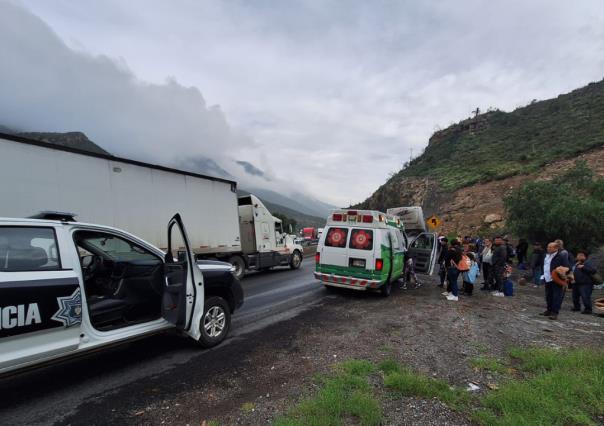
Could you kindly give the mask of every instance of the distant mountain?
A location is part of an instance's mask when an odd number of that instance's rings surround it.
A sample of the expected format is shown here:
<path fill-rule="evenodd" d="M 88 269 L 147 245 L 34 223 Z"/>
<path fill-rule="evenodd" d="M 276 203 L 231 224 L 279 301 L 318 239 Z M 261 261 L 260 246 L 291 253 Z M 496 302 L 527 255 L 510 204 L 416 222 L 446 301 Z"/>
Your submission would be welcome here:
<path fill-rule="evenodd" d="M 278 204 L 307 215 L 321 217 L 327 217 L 329 213 L 334 207 L 306 195 L 296 192 L 290 196 L 271 190 L 256 187 L 254 188 L 241 188 L 252 193 L 262 199 L 274 204 Z"/>
<path fill-rule="evenodd" d="M 261 196 L 260 196 L 257 191 L 252 193 L 257 196 L 262 201 L 272 214 L 280 213 L 292 219 L 296 220 L 298 228 L 309 227 L 324 227 L 326 220 L 325 218 L 327 215 L 319 217 L 307 214 L 301 213 L 297 210 L 269 201 Z M 251 193 L 242 189 L 238 190 L 238 195 L 248 195 Z"/>
<path fill-rule="evenodd" d="M 109 153 L 93 142 L 82 132 L 67 132 L 63 133 L 51 132 L 22 132 L 13 130 L 5 126 L 0 125 L 0 132 L 22 137 L 51 143 L 57 145 L 75 149 L 78 149 L 94 153 L 106 155 L 110 155 Z"/>
<path fill-rule="evenodd" d="M 236 161 L 236 163 L 243 167 L 244 171 L 249 174 L 254 176 L 258 176 L 268 181 L 270 181 L 270 180 L 263 171 L 256 167 L 252 164 L 246 161 Z"/>
<path fill-rule="evenodd" d="M 213 160 L 211 158 L 200 156 L 196 156 L 180 163 L 178 166 L 179 168 L 193 172 L 205 175 L 218 177 L 232 180 L 236 180 L 232 175 L 225 170 Z"/>

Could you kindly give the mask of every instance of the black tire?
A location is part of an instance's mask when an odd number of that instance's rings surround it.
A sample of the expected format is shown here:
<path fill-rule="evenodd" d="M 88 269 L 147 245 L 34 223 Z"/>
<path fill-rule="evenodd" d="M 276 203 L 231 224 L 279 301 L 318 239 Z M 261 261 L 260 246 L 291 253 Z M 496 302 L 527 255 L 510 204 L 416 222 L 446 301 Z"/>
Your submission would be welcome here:
<path fill-rule="evenodd" d="M 387 297 L 390 296 L 392 288 L 392 283 L 389 281 L 388 281 L 380 287 L 380 292 L 383 297 Z"/>
<path fill-rule="evenodd" d="M 290 267 L 292 270 L 299 269 L 302 263 L 302 255 L 299 250 L 294 250 L 294 251 L 291 256 L 290 263 Z"/>
<path fill-rule="evenodd" d="M 205 301 L 204 306 L 204 313 L 201 320 L 200 327 L 201 335 L 197 343 L 202 347 L 207 348 L 215 346 L 222 342 L 227 337 L 231 324 L 231 316 L 230 309 L 227 302 L 222 297 L 212 296 Z"/>
<path fill-rule="evenodd" d="M 228 262 L 234 266 L 235 266 L 235 270 L 233 273 L 235 277 L 239 280 L 241 280 L 244 276 L 246 267 L 245 262 L 241 256 L 236 255 L 229 258 Z"/>

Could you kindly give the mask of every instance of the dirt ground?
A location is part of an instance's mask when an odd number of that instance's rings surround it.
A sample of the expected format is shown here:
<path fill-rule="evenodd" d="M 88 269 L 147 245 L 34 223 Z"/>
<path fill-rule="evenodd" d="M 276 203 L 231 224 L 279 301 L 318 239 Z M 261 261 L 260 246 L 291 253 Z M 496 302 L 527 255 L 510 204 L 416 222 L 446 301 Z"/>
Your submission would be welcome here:
<path fill-rule="evenodd" d="M 472 381 L 483 392 L 498 379 L 470 366 L 470 359 L 480 355 L 490 355 L 504 359 L 507 349 L 514 346 L 584 347 L 604 347 L 604 318 L 571 312 L 570 293 L 566 297 L 558 322 L 537 315 L 544 310 L 543 289 L 529 286 L 515 287 L 515 297 L 498 298 L 477 290 L 472 297 L 460 297 L 459 302 L 449 302 L 442 296 L 434 277 L 423 277 L 423 286 L 418 289 L 396 291 L 387 299 L 375 294 L 336 291 L 321 304 L 292 319 L 240 338 L 205 358 L 213 374 L 204 374 L 192 365 L 189 376 L 182 378 L 156 377 L 157 387 L 146 383 L 139 388 L 121 389 L 116 396 L 123 404 L 109 412 L 113 424 L 183 424 L 200 425 L 204 420 L 227 425 L 252 425 L 267 424 L 317 389 L 312 377 L 317 373 L 329 372 L 332 364 L 348 359 L 364 359 L 376 362 L 393 357 L 415 370 L 465 388 Z M 434 399 L 397 398 L 382 394 L 384 424 L 395 425 L 470 424 L 468 419 Z M 79 411 L 107 412 L 109 407 L 97 406 L 93 403 Z M 165 385 L 172 390 L 166 394 L 162 389 Z M 594 296 L 604 293 L 598 290 Z"/>

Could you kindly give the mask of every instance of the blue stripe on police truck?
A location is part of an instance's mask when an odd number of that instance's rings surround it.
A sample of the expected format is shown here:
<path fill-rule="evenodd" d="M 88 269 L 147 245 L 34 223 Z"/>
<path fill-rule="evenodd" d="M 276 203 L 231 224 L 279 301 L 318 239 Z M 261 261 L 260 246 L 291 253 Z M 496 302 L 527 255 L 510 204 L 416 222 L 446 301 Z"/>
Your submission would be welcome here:
<path fill-rule="evenodd" d="M 36 331 L 59 327 L 69 327 L 80 323 L 82 309 L 80 288 L 77 278 L 58 278 L 52 279 L 4 282 L 0 284 L 0 338 L 24 334 Z"/>

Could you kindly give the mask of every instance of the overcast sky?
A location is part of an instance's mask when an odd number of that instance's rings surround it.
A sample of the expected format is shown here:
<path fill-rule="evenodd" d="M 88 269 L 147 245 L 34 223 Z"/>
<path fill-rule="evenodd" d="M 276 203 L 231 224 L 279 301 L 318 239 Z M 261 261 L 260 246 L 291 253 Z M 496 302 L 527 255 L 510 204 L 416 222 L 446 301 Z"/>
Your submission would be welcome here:
<path fill-rule="evenodd" d="M 282 1 L 22 0 L 22 9 L 38 16 L 15 25 L 0 8 L 0 28 L 12 25 L 13 38 L 0 37 L 0 54 L 23 55 L 20 43 L 43 46 L 45 52 L 60 51 L 72 61 L 67 78 L 50 57 L 42 57 L 38 65 L 48 73 L 45 85 L 60 81 L 53 96 L 60 96 L 60 87 L 79 81 L 69 100 L 100 104 L 95 114 L 49 106 L 51 119 L 34 122 L 59 130 L 82 130 L 101 145 L 118 154 L 133 156 L 143 148 L 147 157 L 171 160 L 179 156 L 173 150 L 211 157 L 219 161 L 246 160 L 275 178 L 326 201 L 341 205 L 364 200 L 414 153 L 420 152 L 437 126 L 444 127 L 469 116 L 472 109 L 494 107 L 510 110 L 536 99 L 553 97 L 604 77 L 604 8 L 601 0 L 413 1 Z M 10 82 L 18 102 L 4 92 L 0 99 L 0 113 L 6 115 L 13 101 L 26 111 L 27 102 L 45 103 L 38 93 L 39 74 L 28 80 Z M 97 81 L 115 80 L 112 73 L 124 76 L 125 99 L 119 97 L 120 87 L 110 87 L 116 96 L 107 96 L 104 84 L 92 91 L 79 73 L 96 74 L 99 67 Z M 130 131 L 146 136 L 127 145 L 114 140 Z M 112 134 L 101 127 L 109 125 L 97 115 L 101 114 L 119 122 Z M 13 114 L 10 119 L 27 125 L 32 122 Z M 48 47 L 49 29 L 59 37 Z M 4 12 L 13 1 L 0 0 Z M 16 66 L 10 78 L 20 79 Z M 173 114 L 165 119 L 166 108 Z"/>

